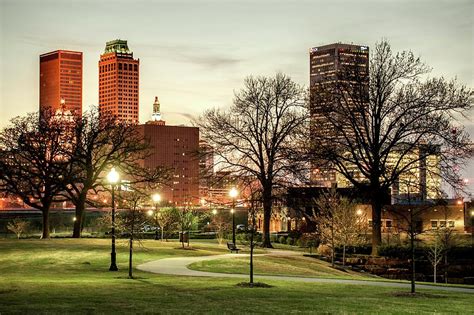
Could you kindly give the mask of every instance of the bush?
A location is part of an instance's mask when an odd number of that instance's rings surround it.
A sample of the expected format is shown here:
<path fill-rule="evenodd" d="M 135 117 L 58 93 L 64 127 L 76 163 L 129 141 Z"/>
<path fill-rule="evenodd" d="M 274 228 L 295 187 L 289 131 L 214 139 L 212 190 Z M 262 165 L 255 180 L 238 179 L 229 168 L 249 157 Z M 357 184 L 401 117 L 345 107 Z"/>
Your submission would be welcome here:
<path fill-rule="evenodd" d="M 270 236 L 270 240 L 273 244 L 273 242 L 278 242 L 278 236 L 275 234 L 271 234 Z"/>
<path fill-rule="evenodd" d="M 286 241 L 286 244 L 289 245 L 294 245 L 294 239 L 292 237 L 288 237 Z"/>
<path fill-rule="evenodd" d="M 301 247 L 305 246 L 304 241 L 302 239 L 298 239 L 299 240 L 296 240 L 295 244 L 297 245 L 295 246 Z"/>
<path fill-rule="evenodd" d="M 280 244 L 281 243 L 282 244 L 286 244 L 286 240 L 285 236 L 280 236 L 278 240 Z"/>

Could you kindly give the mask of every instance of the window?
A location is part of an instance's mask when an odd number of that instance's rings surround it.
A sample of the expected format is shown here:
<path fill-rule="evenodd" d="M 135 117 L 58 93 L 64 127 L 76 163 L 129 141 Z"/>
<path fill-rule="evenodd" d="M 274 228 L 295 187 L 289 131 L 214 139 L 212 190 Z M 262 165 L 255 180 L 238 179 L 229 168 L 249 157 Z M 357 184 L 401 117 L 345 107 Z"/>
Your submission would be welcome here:
<path fill-rule="evenodd" d="M 432 229 L 436 229 L 438 226 L 438 222 L 434 220 L 431 220 L 431 227 Z"/>
<path fill-rule="evenodd" d="M 449 222 L 448 220 L 448 225 L 450 228 L 454 228 L 455 226 L 455 221 L 450 220 Z"/>
<path fill-rule="evenodd" d="M 386 220 L 386 226 L 387 228 L 391 228 L 392 226 L 392 220 Z"/>
<path fill-rule="evenodd" d="M 445 228 L 446 226 L 446 221 L 445 220 L 441 220 L 439 221 L 439 225 L 441 228 Z"/>

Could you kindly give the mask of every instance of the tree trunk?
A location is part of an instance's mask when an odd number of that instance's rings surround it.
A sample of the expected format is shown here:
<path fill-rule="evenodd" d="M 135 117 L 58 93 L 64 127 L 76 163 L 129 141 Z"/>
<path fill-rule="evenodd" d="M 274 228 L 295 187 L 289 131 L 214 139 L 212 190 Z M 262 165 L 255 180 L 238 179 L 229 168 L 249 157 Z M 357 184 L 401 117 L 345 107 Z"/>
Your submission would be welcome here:
<path fill-rule="evenodd" d="M 164 229 L 162 227 L 161 232 L 161 242 L 163 242 L 164 233 Z"/>
<path fill-rule="evenodd" d="M 133 264 L 133 234 L 131 234 L 130 240 L 129 257 L 129 278 L 132 279 L 133 279 L 133 268 L 132 270 Z"/>
<path fill-rule="evenodd" d="M 379 196 L 374 196 L 371 201 L 372 211 L 372 249 L 371 256 L 378 256 L 379 252 L 379 248 L 381 244 L 382 240 L 381 229 L 381 219 L 382 207 L 382 203 Z"/>
<path fill-rule="evenodd" d="M 412 231 L 411 234 L 410 237 L 411 260 L 411 267 L 412 271 L 411 276 L 411 293 L 415 294 L 415 278 L 416 274 L 415 267 L 415 245 L 414 247 L 415 236 Z M 413 231 L 414 227 L 414 223 L 412 222 L 409 223 L 411 224 L 411 228 Z"/>
<path fill-rule="evenodd" d="M 44 239 L 48 239 L 50 238 L 49 219 L 49 204 L 46 208 L 45 206 L 41 211 L 42 211 L 42 234 L 41 238 Z"/>
<path fill-rule="evenodd" d="M 254 243 L 253 245 L 254 237 L 254 231 L 253 229 L 251 233 L 250 248 L 250 286 L 254 285 L 253 284 L 253 280 L 254 276 L 253 271 L 253 253 Z M 254 228 L 253 226 L 252 229 Z"/>
<path fill-rule="evenodd" d="M 84 224 L 85 216 L 85 197 L 79 196 L 79 200 L 78 198 L 76 205 L 75 203 L 75 216 L 76 220 L 74 223 L 73 233 L 72 237 L 75 238 L 79 238 L 81 237 L 82 229 Z"/>
<path fill-rule="evenodd" d="M 264 213 L 263 220 L 263 228 L 262 243 L 262 247 L 267 248 L 273 248 L 270 238 L 270 225 L 272 206 L 272 199 L 271 188 L 264 188 L 263 197 L 263 215 Z"/>
<path fill-rule="evenodd" d="M 345 256 L 346 252 L 346 246 L 344 243 L 343 248 L 343 266 L 345 266 L 345 258 L 346 254 Z"/>
<path fill-rule="evenodd" d="M 447 285 L 448 281 L 448 256 L 447 249 L 445 254 L 444 255 L 445 274 L 445 282 Z"/>

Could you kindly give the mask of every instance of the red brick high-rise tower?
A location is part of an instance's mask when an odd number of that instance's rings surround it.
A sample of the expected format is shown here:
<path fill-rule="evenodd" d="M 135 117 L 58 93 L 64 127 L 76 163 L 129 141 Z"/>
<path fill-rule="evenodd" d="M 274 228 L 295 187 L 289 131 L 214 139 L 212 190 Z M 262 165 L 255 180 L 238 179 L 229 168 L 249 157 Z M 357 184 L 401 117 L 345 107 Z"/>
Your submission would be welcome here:
<path fill-rule="evenodd" d="M 70 112 L 75 115 L 82 116 L 82 70 L 83 56 L 81 52 L 61 50 L 51 52 L 40 55 L 40 98 L 39 103 L 40 111 L 50 107 L 55 111 L 59 109 L 63 109 Z"/>
<path fill-rule="evenodd" d="M 114 40 L 106 43 L 106 47 L 104 53 L 100 56 L 99 67 L 99 110 L 101 114 L 110 114 L 116 116 L 117 120 L 126 121 L 132 123 L 138 123 L 139 111 L 139 59 L 133 59 L 133 54 L 129 49 L 126 40 Z"/>

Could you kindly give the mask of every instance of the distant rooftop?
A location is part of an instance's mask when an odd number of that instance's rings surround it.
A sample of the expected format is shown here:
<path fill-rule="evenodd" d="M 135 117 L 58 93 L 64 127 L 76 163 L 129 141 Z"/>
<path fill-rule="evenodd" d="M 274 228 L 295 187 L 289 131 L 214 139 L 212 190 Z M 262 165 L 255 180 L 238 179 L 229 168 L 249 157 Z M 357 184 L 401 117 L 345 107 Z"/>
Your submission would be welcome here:
<path fill-rule="evenodd" d="M 133 53 L 129 50 L 127 43 L 127 40 L 123 40 L 117 39 L 112 41 L 106 42 L 106 45 L 104 53 L 114 53 L 112 52 L 118 53 L 129 54 Z"/>

